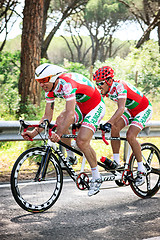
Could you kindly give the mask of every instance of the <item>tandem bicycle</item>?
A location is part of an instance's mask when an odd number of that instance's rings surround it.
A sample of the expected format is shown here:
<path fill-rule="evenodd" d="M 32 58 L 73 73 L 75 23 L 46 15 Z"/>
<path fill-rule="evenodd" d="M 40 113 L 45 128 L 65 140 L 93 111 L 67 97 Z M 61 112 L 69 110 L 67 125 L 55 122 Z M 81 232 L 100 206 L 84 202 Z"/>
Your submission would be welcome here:
<path fill-rule="evenodd" d="M 63 147 L 69 149 L 78 155 L 83 157 L 83 153 L 75 148 L 69 146 L 61 141 L 54 143 L 49 140 L 48 137 L 56 128 L 56 124 L 51 124 L 48 120 L 44 120 L 44 122 L 39 125 L 32 125 L 20 119 L 20 133 L 21 133 L 31 127 L 40 127 L 44 129 L 44 137 L 39 133 L 43 141 L 43 146 L 37 147 L 33 147 L 25 151 L 19 156 L 14 165 L 11 174 L 11 190 L 14 198 L 18 205 L 25 210 L 34 213 L 40 213 L 52 207 L 59 197 L 63 186 L 63 171 L 66 170 L 70 178 L 75 182 L 78 189 L 82 190 L 89 189 L 90 183 L 90 179 L 87 173 L 82 170 L 84 170 L 85 158 L 83 158 L 81 170 L 78 174 L 66 159 L 62 149 L 58 147 L 58 144 Z M 98 161 L 98 165 L 103 168 L 105 172 L 102 176 L 102 182 L 113 181 L 119 186 L 127 186 L 129 185 L 136 195 L 142 198 L 149 198 L 155 195 L 158 191 L 160 187 L 160 151 L 153 143 L 143 143 L 141 146 L 143 161 L 146 171 L 146 182 L 141 186 L 135 186 L 135 179 L 137 175 L 137 162 L 133 153 L 131 153 L 131 148 L 127 148 L 129 149 L 124 162 L 124 166 L 121 166 L 113 170 L 100 161 Z M 111 137 L 105 138 L 105 134 L 102 130 L 102 138 L 105 143 L 108 144 L 108 140 L 128 141 L 126 138 L 113 138 Z M 72 134 L 63 135 L 62 137 L 71 138 L 75 139 L 77 135 L 72 133 Z"/>

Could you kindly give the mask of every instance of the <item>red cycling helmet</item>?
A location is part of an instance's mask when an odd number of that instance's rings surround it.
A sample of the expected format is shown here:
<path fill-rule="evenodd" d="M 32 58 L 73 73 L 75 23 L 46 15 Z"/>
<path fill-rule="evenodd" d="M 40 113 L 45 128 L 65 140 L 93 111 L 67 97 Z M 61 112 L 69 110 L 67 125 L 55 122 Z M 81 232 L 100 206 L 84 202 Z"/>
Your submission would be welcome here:
<path fill-rule="evenodd" d="M 111 86 L 112 84 L 113 83 L 109 84 L 107 80 L 109 79 L 107 78 L 113 78 L 114 76 L 114 71 L 111 67 L 107 66 L 105 66 L 100 68 L 93 74 L 93 80 L 98 82 L 103 81 L 105 80 L 108 85 Z"/>

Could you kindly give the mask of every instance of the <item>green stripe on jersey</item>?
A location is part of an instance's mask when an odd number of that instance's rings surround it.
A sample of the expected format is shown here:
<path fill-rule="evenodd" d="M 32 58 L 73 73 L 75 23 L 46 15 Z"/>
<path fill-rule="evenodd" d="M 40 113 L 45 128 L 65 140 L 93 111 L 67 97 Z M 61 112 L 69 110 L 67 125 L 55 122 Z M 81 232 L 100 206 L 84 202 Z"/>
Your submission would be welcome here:
<path fill-rule="evenodd" d="M 81 103 L 85 102 L 91 98 L 91 97 L 88 96 L 83 94 L 76 94 L 76 100 L 77 102 L 81 102 Z"/>
<path fill-rule="evenodd" d="M 133 109 L 137 107 L 139 104 L 140 103 L 138 103 L 133 100 L 127 99 L 126 104 L 125 106 L 129 109 Z"/>

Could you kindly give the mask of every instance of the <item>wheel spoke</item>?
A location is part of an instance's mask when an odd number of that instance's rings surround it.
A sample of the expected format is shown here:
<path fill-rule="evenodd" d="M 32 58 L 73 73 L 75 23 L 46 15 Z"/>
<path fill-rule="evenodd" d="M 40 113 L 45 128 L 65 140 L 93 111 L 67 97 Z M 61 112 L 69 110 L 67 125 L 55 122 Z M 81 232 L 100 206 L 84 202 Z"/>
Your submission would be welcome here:
<path fill-rule="evenodd" d="M 43 170 L 43 165 L 38 163 L 45 158 L 42 157 L 45 155 L 45 150 L 41 148 L 34 148 L 28 150 L 21 155 L 17 160 L 13 168 L 11 176 L 11 187 L 13 195 L 17 203 L 24 209 L 28 211 L 35 212 L 41 212 L 46 210 L 53 205 L 58 198 L 62 188 L 63 178 L 62 171 L 60 167 L 59 162 L 53 154 L 47 156 L 48 162 L 46 166 L 45 175 L 45 179 L 36 179 L 35 181 L 35 176 L 40 175 Z"/>
<path fill-rule="evenodd" d="M 134 192 L 140 197 L 145 198 L 151 197 L 156 194 L 160 187 L 160 176 L 159 172 L 160 164 L 160 153 L 158 148 L 154 145 L 150 143 L 145 143 L 141 145 L 142 157 L 144 166 L 146 169 L 146 180 L 144 184 L 137 187 L 133 180 L 131 183 L 131 187 Z M 133 153 L 130 159 L 130 168 L 133 173 L 133 178 L 135 178 L 137 170 L 138 164 L 137 166 L 137 161 L 134 156 Z"/>

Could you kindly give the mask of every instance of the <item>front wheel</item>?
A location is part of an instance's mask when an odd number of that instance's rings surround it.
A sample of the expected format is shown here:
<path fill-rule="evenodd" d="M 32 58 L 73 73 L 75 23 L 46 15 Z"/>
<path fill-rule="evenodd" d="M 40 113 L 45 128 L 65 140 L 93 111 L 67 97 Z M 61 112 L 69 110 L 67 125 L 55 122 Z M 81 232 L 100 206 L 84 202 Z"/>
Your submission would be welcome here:
<path fill-rule="evenodd" d="M 144 184 L 140 186 L 136 186 L 133 180 L 132 182 L 131 180 L 130 185 L 132 189 L 136 195 L 142 198 L 149 198 L 153 196 L 157 193 L 160 188 L 160 152 L 158 148 L 154 145 L 150 143 L 143 143 L 141 146 L 142 156 L 143 164 L 145 168 L 147 174 L 146 175 L 145 183 Z M 130 158 L 130 169 L 133 174 L 133 179 L 136 178 L 137 174 L 137 167 L 138 169 L 137 161 L 134 155 L 132 154 Z"/>
<path fill-rule="evenodd" d="M 45 172 L 45 177 L 41 179 L 40 176 L 37 180 L 37 172 L 41 177 L 40 169 L 40 165 L 47 153 L 45 148 L 35 147 L 37 148 L 32 148 L 28 150 L 21 154 L 15 163 L 12 170 L 11 175 L 11 187 L 12 193 L 15 199 L 19 206 L 28 211 L 35 213 L 42 212 L 50 208 L 57 200 L 61 192 L 62 187 L 63 183 L 63 174 L 59 163 L 55 155 L 51 152 L 49 153 L 48 158 L 48 163 L 47 168 Z"/>

